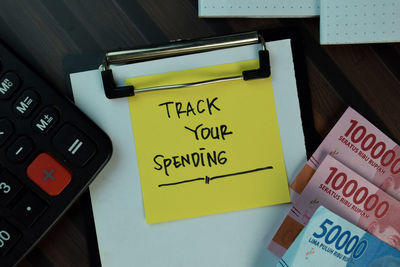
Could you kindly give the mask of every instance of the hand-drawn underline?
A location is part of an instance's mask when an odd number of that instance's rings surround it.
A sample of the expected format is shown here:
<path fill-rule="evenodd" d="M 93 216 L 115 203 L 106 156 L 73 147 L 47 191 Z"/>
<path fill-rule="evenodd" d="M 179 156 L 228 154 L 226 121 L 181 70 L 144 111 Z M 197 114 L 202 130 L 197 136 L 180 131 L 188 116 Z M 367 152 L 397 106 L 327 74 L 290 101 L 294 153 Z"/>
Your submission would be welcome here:
<path fill-rule="evenodd" d="M 261 171 L 269 169 L 273 169 L 273 167 L 272 166 L 268 166 L 266 167 L 258 168 L 250 170 L 233 173 L 222 175 L 211 177 L 206 176 L 204 177 L 197 178 L 171 183 L 161 184 L 157 186 L 160 187 L 176 185 L 191 182 L 199 181 L 204 180 L 205 182 L 205 184 L 209 184 L 209 182 L 216 179 L 229 177 L 239 175 L 255 172 Z"/>

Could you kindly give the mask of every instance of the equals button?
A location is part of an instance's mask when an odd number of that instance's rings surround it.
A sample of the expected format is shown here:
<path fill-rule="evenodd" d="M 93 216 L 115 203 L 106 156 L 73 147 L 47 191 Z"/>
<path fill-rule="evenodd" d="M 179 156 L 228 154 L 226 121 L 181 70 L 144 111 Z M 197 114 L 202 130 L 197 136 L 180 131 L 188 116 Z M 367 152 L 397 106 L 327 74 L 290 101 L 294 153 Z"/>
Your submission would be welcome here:
<path fill-rule="evenodd" d="M 96 145 L 88 135 L 74 125 L 67 123 L 61 127 L 61 129 L 57 132 L 53 138 L 53 144 L 58 152 L 59 152 L 69 161 L 77 166 L 82 167 L 87 164 L 90 159 L 94 156 L 97 150 Z"/>
<path fill-rule="evenodd" d="M 73 143 L 68 149 L 69 152 L 73 155 L 79 150 L 83 143 L 82 141 L 77 138 L 76 138 Z"/>

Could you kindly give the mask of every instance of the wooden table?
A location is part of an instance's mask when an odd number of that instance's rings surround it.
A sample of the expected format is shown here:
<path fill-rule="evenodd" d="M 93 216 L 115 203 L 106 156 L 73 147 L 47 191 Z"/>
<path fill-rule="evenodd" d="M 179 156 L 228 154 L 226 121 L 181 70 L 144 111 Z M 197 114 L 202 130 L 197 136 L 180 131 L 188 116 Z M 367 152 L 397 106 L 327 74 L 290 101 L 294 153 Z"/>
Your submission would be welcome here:
<path fill-rule="evenodd" d="M 321 137 L 325 136 L 348 105 L 353 106 L 398 143 L 400 138 L 400 44 L 374 44 L 323 46 L 319 45 L 319 19 L 199 19 L 197 15 L 197 0 L 84 0 L 2 0 L 0 6 L 0 37 L 8 44 L 59 91 L 67 94 L 66 79 L 63 68 L 63 60 L 67 55 L 80 54 L 122 49 L 161 43 L 174 39 L 203 37 L 284 26 L 297 28 L 301 34 L 306 58 L 309 86 L 311 90 L 315 128 Z M 77 202 L 44 238 L 34 250 L 21 262 L 20 266 L 98 266 L 94 245 L 89 241 L 93 235 L 93 225 L 87 214 L 86 194 L 81 200 Z"/>

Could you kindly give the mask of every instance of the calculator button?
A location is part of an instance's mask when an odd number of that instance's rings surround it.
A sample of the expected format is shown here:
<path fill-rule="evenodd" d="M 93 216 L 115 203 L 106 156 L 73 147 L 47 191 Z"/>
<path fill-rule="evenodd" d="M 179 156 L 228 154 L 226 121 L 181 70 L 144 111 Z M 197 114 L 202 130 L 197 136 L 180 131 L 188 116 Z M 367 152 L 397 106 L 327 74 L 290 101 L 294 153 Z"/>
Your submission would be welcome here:
<path fill-rule="evenodd" d="M 12 133 L 13 132 L 13 128 L 12 124 L 9 120 L 5 119 L 0 119 L 0 145 L 2 145 L 8 138 Z"/>
<path fill-rule="evenodd" d="M 4 170 L 4 171 L 0 173 L 0 203 L 5 206 L 6 205 L 11 201 L 22 188 L 22 186 L 20 182 L 6 170 Z"/>
<path fill-rule="evenodd" d="M 21 136 L 8 148 L 7 155 L 8 159 L 12 161 L 19 162 L 23 161 L 31 152 L 33 149 L 33 145 L 32 140 L 25 136 Z"/>
<path fill-rule="evenodd" d="M 18 240 L 21 236 L 20 232 L 14 227 L 10 224 L 4 220 L 0 220 L 0 256 L 2 256 L 7 253 L 7 252 Z"/>
<path fill-rule="evenodd" d="M 9 72 L 0 78 L 0 99 L 8 99 L 12 94 L 14 92 L 19 88 L 20 83 L 20 79 L 16 73 L 12 72 Z"/>
<path fill-rule="evenodd" d="M 38 105 L 39 99 L 38 95 L 33 91 L 31 90 L 27 90 L 22 93 L 22 94 L 16 101 L 13 106 L 13 109 L 15 113 L 16 113 L 18 117 L 25 118 L 29 116 L 37 105 Z"/>
<path fill-rule="evenodd" d="M 43 153 L 38 155 L 34 161 L 28 166 L 27 172 L 27 176 L 35 183 L 44 191 L 51 196 L 58 196 L 71 181 L 71 175 L 69 171 L 50 155 L 46 153 Z"/>
<path fill-rule="evenodd" d="M 57 121 L 58 121 L 59 117 L 58 111 L 55 108 L 51 107 L 45 107 L 41 112 L 33 121 L 33 125 L 32 126 L 36 132 L 43 133 L 43 134 L 48 132 Z"/>
<path fill-rule="evenodd" d="M 47 208 L 47 203 L 31 192 L 27 192 L 17 203 L 13 209 L 12 208 L 12 213 L 16 219 L 29 228 Z"/>
<path fill-rule="evenodd" d="M 56 134 L 53 139 L 53 143 L 56 149 L 71 162 L 81 167 L 85 165 L 94 155 L 96 151 L 96 146 L 92 140 L 85 134 L 74 126 L 70 124 L 66 124 Z"/>

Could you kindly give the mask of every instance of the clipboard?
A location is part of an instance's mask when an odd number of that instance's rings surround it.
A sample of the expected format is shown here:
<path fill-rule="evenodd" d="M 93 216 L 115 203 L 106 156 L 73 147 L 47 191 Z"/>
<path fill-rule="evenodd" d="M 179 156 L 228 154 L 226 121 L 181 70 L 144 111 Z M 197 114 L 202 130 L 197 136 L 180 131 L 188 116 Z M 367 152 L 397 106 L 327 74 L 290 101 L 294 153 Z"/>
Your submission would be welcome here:
<path fill-rule="evenodd" d="M 155 47 L 113 52 L 106 53 L 101 66 L 101 72 L 104 90 L 107 98 L 112 99 L 133 96 L 137 93 L 178 88 L 184 88 L 199 85 L 238 79 L 251 80 L 270 77 L 271 73 L 270 68 L 269 54 L 264 41 L 263 35 L 256 32 L 250 32 L 248 33 L 236 34 L 232 35 L 202 39 L 190 41 L 179 41 L 166 45 Z M 135 89 L 133 85 L 125 86 L 120 87 L 116 86 L 110 65 L 113 64 L 130 64 L 144 61 L 191 54 L 205 52 L 225 48 L 247 45 L 256 43 L 260 43 L 262 48 L 258 51 L 259 68 L 242 71 L 241 75 L 201 81 L 183 84 L 165 85 L 149 88 Z"/>
<path fill-rule="evenodd" d="M 300 114 L 302 122 L 307 153 L 309 155 L 313 152 L 319 139 L 315 133 L 313 123 L 311 108 L 311 104 L 309 92 L 307 84 L 307 79 L 305 71 L 305 63 L 301 51 L 300 41 L 293 31 L 279 29 L 275 31 L 261 31 L 255 34 L 260 35 L 267 42 L 271 42 L 281 40 L 289 40 L 292 54 L 290 55 L 293 61 L 293 65 L 296 75 L 296 84 L 300 107 Z M 268 253 L 263 245 L 261 243 L 258 251 L 247 251 L 246 254 L 255 254 L 251 257 L 254 258 L 254 266 L 260 266 L 266 263 L 271 263 L 265 257 L 264 253 Z M 199 258 L 196 259 L 185 256 L 182 262 L 191 263 L 191 266 L 201 266 L 205 263 L 198 260 Z M 157 229 L 154 231 L 162 231 L 168 228 L 173 229 L 170 231 L 178 231 L 180 226 L 168 224 L 157 226 L 161 229 Z M 98 71 L 95 78 L 95 80 L 100 83 L 93 86 L 104 88 L 103 87 L 104 80 L 99 79 L 100 72 Z M 65 63 L 66 67 L 74 65 L 77 66 L 76 61 L 72 62 L 71 59 L 75 60 L 78 58 L 74 58 L 66 59 Z M 109 262 L 104 251 L 100 251 L 101 256 L 103 263 L 108 266 Z M 245 211 L 237 213 L 222 216 L 234 218 L 240 213 L 251 213 L 254 211 Z M 114 105 L 119 107 L 121 103 L 125 99 L 117 99 L 112 101 Z M 195 224 L 198 224 L 204 220 L 208 220 L 210 218 L 194 218 Z M 99 237 L 99 244 L 107 242 L 103 237 Z M 261 240 L 265 240 L 265 233 L 260 233 Z M 105 175 L 111 175 L 112 171 L 106 171 Z M 101 187 L 101 181 L 93 187 Z M 102 91 L 104 101 L 106 101 L 105 92 Z M 121 77 L 113 76 L 113 80 L 117 80 Z M 285 209 L 281 207 L 272 207 L 277 210 L 282 209 Z M 257 209 L 256 213 L 262 213 L 262 210 Z M 69 69 L 68 72 L 72 73 L 75 69 Z M 105 228 L 101 229 L 97 228 L 98 231 L 105 231 Z M 117 264 L 123 264 L 128 262 L 121 261 Z M 118 66 L 116 70 L 123 68 L 123 66 Z M 92 56 L 98 59 L 99 54 Z M 129 245 L 129 241 L 128 243 L 121 242 L 125 245 Z M 219 261 L 212 261 L 217 265 Z M 83 70 L 79 66 L 77 70 Z M 215 256 L 207 256 L 212 259 Z M 96 122 L 102 125 L 101 121 Z M 303 166 L 301 162 L 298 166 Z M 147 230 L 152 231 L 152 229 L 148 229 Z M 278 222 L 279 218 L 275 221 Z M 161 260 L 159 263 L 163 263 Z M 188 222 L 183 222 L 184 224 Z"/>
<path fill-rule="evenodd" d="M 140 47 L 130 50 L 124 50 L 112 52 L 102 51 L 80 55 L 70 55 L 64 58 L 63 62 L 64 72 L 68 82 L 67 87 L 69 97 L 73 99 L 71 84 L 69 77 L 70 73 L 75 73 L 97 68 L 101 69 L 103 86 L 105 89 L 105 94 L 113 94 L 110 98 L 128 97 L 135 94 L 133 88 L 118 87 L 115 82 L 110 65 L 114 64 L 119 65 L 129 64 L 162 58 L 197 53 L 225 48 L 286 39 L 290 39 L 294 66 L 296 75 L 296 83 L 301 111 L 301 116 L 307 152 L 307 156 L 311 156 L 322 140 L 315 130 L 312 109 L 310 91 L 308 85 L 308 79 L 305 58 L 303 51 L 301 35 L 297 28 L 274 28 L 276 29 L 261 30 L 243 33 L 190 40 L 175 40 L 163 44 L 144 47 Z M 265 70 L 268 76 L 270 75 L 269 56 L 267 49 L 264 45 L 261 50 L 267 51 L 264 55 L 259 55 L 261 71 Z M 256 73 L 256 77 L 260 75 Z"/>

